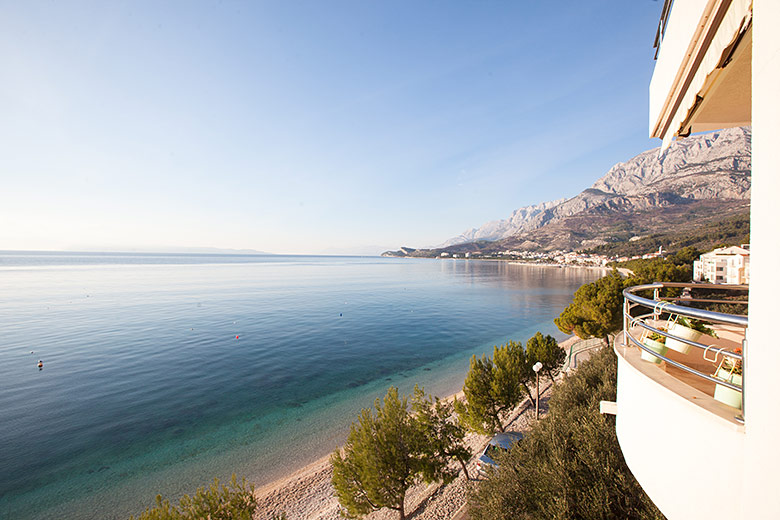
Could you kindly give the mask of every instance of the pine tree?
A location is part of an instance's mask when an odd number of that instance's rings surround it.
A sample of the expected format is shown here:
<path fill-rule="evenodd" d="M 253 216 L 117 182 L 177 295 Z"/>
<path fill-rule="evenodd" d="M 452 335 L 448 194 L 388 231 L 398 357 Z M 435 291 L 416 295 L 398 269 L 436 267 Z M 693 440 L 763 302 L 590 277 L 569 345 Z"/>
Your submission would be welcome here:
<path fill-rule="evenodd" d="M 574 333 L 581 338 L 602 337 L 609 345 L 609 334 L 619 329 L 622 324 L 622 310 L 623 300 L 622 291 L 627 283 L 615 270 L 607 276 L 603 277 L 595 282 L 583 285 L 575 292 L 572 303 L 554 321 L 557 327 L 563 332 L 569 334 Z"/>
<path fill-rule="evenodd" d="M 343 453 L 336 451 L 331 456 L 333 471 L 332 482 L 341 505 L 346 509 L 346 515 L 351 518 L 357 518 L 384 507 L 398 510 L 400 520 L 405 520 L 404 500 L 407 490 L 419 479 L 437 472 L 429 466 L 432 462 L 425 447 L 425 438 L 420 428 L 407 409 L 407 397 L 399 397 L 397 388 L 390 387 L 382 403 L 378 398 L 375 402 L 375 414 L 369 409 L 363 409 L 359 417 L 358 424 L 353 423 Z"/>
<path fill-rule="evenodd" d="M 447 469 L 448 460 L 454 458 L 459 462 L 468 480 L 469 476 L 466 464 L 471 456 L 471 451 L 464 443 L 466 429 L 455 417 L 453 404 L 442 400 L 437 397 L 426 396 L 422 388 L 415 386 L 412 408 L 415 413 L 415 418 L 425 438 L 425 444 L 432 460 L 427 466 L 428 474 L 426 480 L 440 480 L 447 483 L 455 479 L 456 473 Z"/>
<path fill-rule="evenodd" d="M 463 422 L 471 429 L 480 433 L 489 434 L 498 430 L 504 432 L 503 415 L 517 405 L 528 392 L 528 383 L 533 373 L 521 343 L 509 341 L 506 345 L 494 347 L 493 358 L 489 358 L 484 355 L 479 359 L 473 355 L 470 364 L 470 369 L 463 388 L 466 399 L 465 403 L 456 400 L 455 409 Z"/>
<path fill-rule="evenodd" d="M 234 473 L 230 482 L 226 485 L 220 485 L 218 479 L 214 479 L 213 483 L 208 488 L 202 487 L 191 497 L 187 495 L 182 496 L 177 507 L 157 494 L 155 507 L 149 508 L 139 516 L 137 520 L 200 520 L 206 518 L 214 520 L 252 520 L 258 505 L 258 500 L 254 493 L 254 486 L 248 483 L 243 478 L 239 482 Z M 274 515 L 274 519 L 284 520 L 285 514 L 280 517 Z M 136 518 L 131 516 L 130 520 Z"/>
<path fill-rule="evenodd" d="M 526 349 L 527 357 L 535 363 L 537 360 L 543 364 L 543 370 L 554 383 L 554 375 L 556 375 L 566 359 L 566 353 L 563 349 L 559 347 L 558 343 L 551 335 L 543 336 L 539 331 L 535 335 L 526 342 Z"/>

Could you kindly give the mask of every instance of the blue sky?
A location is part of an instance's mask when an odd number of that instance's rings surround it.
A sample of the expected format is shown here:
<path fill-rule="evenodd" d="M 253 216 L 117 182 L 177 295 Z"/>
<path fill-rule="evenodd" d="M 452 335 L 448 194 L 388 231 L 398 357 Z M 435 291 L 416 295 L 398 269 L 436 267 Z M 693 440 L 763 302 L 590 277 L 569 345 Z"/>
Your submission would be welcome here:
<path fill-rule="evenodd" d="M 499 1 L 351 1 L 14 2 L 0 1 L 0 249 L 161 249 L 179 247 L 249 248 L 276 253 L 377 253 L 388 248 L 431 246 L 487 221 L 506 217 L 517 207 L 577 194 L 616 164 L 660 143 L 647 138 L 647 93 L 653 65 L 652 42 L 662 3 L 650 0 Z"/>

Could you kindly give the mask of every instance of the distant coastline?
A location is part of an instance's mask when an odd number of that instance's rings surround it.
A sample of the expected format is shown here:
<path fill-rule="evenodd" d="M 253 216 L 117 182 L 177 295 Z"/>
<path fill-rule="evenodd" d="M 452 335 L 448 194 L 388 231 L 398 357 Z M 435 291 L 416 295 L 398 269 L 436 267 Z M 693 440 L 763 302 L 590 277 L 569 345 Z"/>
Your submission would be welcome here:
<path fill-rule="evenodd" d="M 561 263 L 525 262 L 514 259 L 507 258 L 461 257 L 420 257 L 383 254 L 382 257 L 393 258 L 425 259 L 438 260 L 471 261 L 480 262 L 504 262 L 510 265 L 517 265 L 529 267 L 562 268 L 570 268 L 608 271 L 612 268 L 605 266 Z"/>
<path fill-rule="evenodd" d="M 611 269 L 606 266 L 595 266 L 589 265 L 569 264 L 545 263 L 523 262 L 512 260 L 499 260 L 504 261 L 511 265 L 518 265 L 530 267 L 564 268 L 587 269 L 593 270 L 608 271 Z"/>

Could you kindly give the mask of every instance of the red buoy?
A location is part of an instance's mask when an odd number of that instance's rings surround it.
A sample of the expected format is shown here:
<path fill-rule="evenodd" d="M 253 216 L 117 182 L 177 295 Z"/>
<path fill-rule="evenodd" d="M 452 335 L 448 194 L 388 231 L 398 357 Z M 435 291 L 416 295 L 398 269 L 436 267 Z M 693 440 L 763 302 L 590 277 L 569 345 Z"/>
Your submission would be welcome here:
<path fill-rule="evenodd" d="M 235 338 L 238 339 L 239 339 L 239 335 L 236 335 Z"/>

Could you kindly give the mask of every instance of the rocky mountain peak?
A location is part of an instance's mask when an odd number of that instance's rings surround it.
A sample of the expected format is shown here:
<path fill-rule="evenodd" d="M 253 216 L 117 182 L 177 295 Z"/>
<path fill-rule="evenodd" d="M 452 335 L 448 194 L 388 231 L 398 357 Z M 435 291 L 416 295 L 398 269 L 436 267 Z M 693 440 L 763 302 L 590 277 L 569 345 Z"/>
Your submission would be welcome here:
<path fill-rule="evenodd" d="M 498 241 L 521 235 L 584 213 L 629 212 L 668 207 L 688 201 L 717 199 L 724 200 L 748 201 L 750 197 L 751 130 L 748 126 L 691 136 L 676 142 L 661 154 L 659 148 L 648 150 L 627 161 L 616 164 L 589 188 L 574 197 L 524 207 L 514 211 L 509 218 L 490 222 L 467 231 L 447 241 L 438 248 L 479 241 Z"/>
<path fill-rule="evenodd" d="M 600 179 L 594 183 L 593 188 L 609 193 L 625 195 L 644 195 L 650 193 L 673 193 L 684 198 L 703 199 L 715 198 L 750 199 L 751 128 L 739 127 L 701 135 L 692 136 L 676 142 L 660 155 L 657 148 L 642 153 L 627 161 L 616 164 Z"/>
<path fill-rule="evenodd" d="M 458 244 L 483 240 L 490 241 L 494 241 L 511 236 L 519 231 L 533 228 L 534 219 L 546 211 L 562 203 L 565 198 L 533 205 L 522 207 L 513 211 L 509 218 L 501 220 L 491 221 L 479 227 L 468 230 L 436 247 L 442 248 Z"/>

